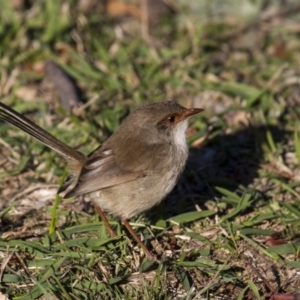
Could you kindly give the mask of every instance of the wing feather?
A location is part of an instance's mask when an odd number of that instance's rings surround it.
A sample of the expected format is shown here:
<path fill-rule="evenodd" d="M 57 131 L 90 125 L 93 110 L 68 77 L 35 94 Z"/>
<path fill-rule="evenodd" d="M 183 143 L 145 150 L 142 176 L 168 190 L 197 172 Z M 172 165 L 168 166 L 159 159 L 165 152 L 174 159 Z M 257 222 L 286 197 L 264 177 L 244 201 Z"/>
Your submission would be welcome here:
<path fill-rule="evenodd" d="M 86 163 L 81 172 L 76 184 L 69 187 L 69 189 L 64 198 L 89 193 L 133 180 L 137 178 L 144 177 L 154 172 L 161 172 L 165 155 L 172 155 L 171 146 L 163 143 L 159 143 L 148 135 L 147 143 L 141 141 L 140 137 L 133 134 L 124 139 L 122 131 L 118 131 L 107 140 L 104 144 L 93 151 L 88 157 Z M 137 146 L 132 147 L 133 144 Z M 152 151 L 149 151 L 150 147 Z"/>
<path fill-rule="evenodd" d="M 82 170 L 76 185 L 69 191 L 68 191 L 64 197 L 65 198 L 71 197 L 93 192 L 105 188 L 133 180 L 139 177 L 144 176 L 142 171 L 132 172 L 128 170 L 121 169 L 116 163 L 114 155 L 109 156 L 98 156 L 97 159 L 93 159 L 89 162 L 88 160 Z"/>

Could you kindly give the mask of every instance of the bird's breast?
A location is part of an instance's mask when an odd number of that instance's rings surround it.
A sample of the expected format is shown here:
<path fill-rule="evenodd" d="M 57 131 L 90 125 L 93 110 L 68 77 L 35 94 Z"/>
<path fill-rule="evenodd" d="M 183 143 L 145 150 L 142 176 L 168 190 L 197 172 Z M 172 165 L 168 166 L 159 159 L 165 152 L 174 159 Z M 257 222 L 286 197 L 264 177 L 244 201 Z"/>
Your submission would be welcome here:
<path fill-rule="evenodd" d="M 127 219 L 133 216 L 149 209 L 163 200 L 174 187 L 185 165 L 188 153 L 184 148 L 178 146 L 172 145 L 165 157 L 161 157 L 160 163 L 146 170 L 143 176 L 127 182 L 103 189 L 93 194 L 95 200 L 100 206 L 104 210 L 112 214 L 118 215 L 122 218 Z"/>

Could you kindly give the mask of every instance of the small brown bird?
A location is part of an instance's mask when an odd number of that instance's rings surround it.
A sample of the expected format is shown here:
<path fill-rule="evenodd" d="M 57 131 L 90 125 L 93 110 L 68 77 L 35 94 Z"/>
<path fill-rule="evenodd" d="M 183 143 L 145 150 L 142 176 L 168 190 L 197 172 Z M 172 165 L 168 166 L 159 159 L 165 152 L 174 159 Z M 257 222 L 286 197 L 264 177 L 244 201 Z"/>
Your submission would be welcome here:
<path fill-rule="evenodd" d="M 188 149 L 185 135 L 188 125 L 188 117 L 204 110 L 199 108 L 187 109 L 173 101 L 165 101 L 142 106 L 133 111 L 122 123 L 118 129 L 108 140 L 87 156 L 65 144 L 11 108 L 0 102 L 0 118 L 28 133 L 65 158 L 68 163 L 70 175 L 57 193 L 63 193 L 64 198 L 86 194 L 90 193 L 94 200 L 95 206 L 103 222 L 112 236 L 116 235 L 106 218 L 104 212 L 119 216 L 126 227 L 150 259 L 152 255 L 139 238 L 127 220 L 159 203 L 174 187 L 185 165 L 188 154 Z"/>

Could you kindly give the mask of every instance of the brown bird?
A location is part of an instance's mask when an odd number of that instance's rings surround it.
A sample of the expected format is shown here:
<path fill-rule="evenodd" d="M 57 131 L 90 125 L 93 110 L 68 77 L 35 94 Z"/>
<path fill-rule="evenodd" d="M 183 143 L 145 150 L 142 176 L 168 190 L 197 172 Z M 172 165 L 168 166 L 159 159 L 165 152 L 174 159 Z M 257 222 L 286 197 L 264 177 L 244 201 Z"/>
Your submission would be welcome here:
<path fill-rule="evenodd" d="M 204 110 L 199 108 L 187 109 L 173 101 L 164 101 L 139 107 L 128 115 L 115 133 L 111 136 L 100 146 L 87 156 L 65 144 L 11 108 L 0 102 L 0 118 L 28 133 L 59 154 L 67 161 L 70 171 L 70 175 L 58 192 L 66 198 L 90 193 L 94 201 L 95 207 L 111 236 L 116 236 L 116 234 L 106 219 L 105 213 L 119 216 L 123 223 L 149 258 L 152 258 L 152 254 L 145 246 L 128 222 L 129 218 L 149 209 L 160 202 L 174 187 L 185 165 L 188 154 L 188 149 L 185 135 L 188 125 L 188 117 Z"/>

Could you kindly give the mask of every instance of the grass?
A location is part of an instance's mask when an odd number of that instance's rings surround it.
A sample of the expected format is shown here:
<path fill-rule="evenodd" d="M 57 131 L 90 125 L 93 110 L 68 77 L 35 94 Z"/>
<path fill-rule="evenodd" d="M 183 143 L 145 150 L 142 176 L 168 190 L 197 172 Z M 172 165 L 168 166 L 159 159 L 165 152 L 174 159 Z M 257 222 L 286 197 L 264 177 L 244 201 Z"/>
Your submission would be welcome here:
<path fill-rule="evenodd" d="M 162 204 L 144 215 L 133 218 L 131 222 L 161 263 L 157 264 L 147 260 L 116 217 L 110 220 L 118 234 L 118 238 L 110 238 L 92 207 L 89 196 L 64 200 L 56 196 L 57 187 L 66 175 L 64 161 L 51 151 L 20 131 L 5 123 L 0 123 L 0 223 L 1 227 L 0 250 L 0 292 L 12 299 L 274 299 L 280 295 L 300 294 L 299 262 L 300 194 L 299 173 L 300 156 L 299 133 L 300 125 L 299 70 L 298 6 L 296 1 L 288 1 L 285 8 L 296 7 L 285 14 L 278 14 L 284 9 L 276 4 L 261 5 L 257 2 L 245 1 L 249 7 L 249 13 L 241 6 L 234 6 L 232 0 L 220 7 L 213 1 L 204 8 L 196 5 L 190 11 L 187 2 L 181 0 L 178 15 L 150 28 L 148 41 L 142 33 L 140 21 L 130 18 L 118 21 L 95 10 L 83 14 L 74 1 L 35 1 L 25 9 L 12 9 L 9 0 L 0 2 L 0 91 L 1 99 L 68 144 L 87 154 L 112 134 L 129 111 L 142 103 L 172 99 L 186 106 L 203 107 L 205 112 L 192 119 L 188 133 L 190 156 L 184 173 L 175 189 Z M 44 62 L 54 60 L 77 82 L 84 107 L 71 113 L 65 111 L 50 77 L 45 75 Z M 205 16 L 199 21 L 198 10 Z"/>

